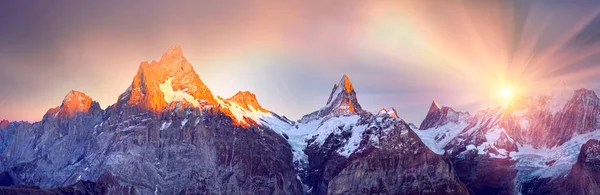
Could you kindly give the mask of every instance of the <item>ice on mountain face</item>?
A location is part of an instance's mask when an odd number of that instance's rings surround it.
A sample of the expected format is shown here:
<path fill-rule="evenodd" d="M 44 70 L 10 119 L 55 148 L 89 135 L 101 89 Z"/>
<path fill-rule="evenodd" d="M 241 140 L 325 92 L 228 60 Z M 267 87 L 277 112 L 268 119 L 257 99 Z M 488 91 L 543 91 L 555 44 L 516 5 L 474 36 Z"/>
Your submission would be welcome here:
<path fill-rule="evenodd" d="M 290 144 L 294 143 L 297 148 L 295 151 L 303 151 L 307 146 L 307 139 L 315 138 L 313 143 L 320 147 L 324 144 L 329 135 L 334 134 L 338 135 L 344 132 L 350 132 L 351 134 L 349 138 L 345 141 L 343 146 L 335 152 L 347 158 L 357 150 L 364 138 L 363 135 L 366 130 L 374 126 L 371 124 L 358 124 L 362 116 L 356 115 L 351 115 L 346 116 L 342 116 L 322 118 L 305 123 L 298 123 L 297 128 L 293 129 L 286 133 L 290 138 Z M 389 130 L 394 127 L 393 124 L 398 120 L 391 120 L 388 125 L 374 125 L 377 126 L 382 126 L 384 134 Z M 306 155 L 302 152 L 295 156 L 295 160 L 306 160 Z M 369 137 L 370 141 L 377 144 L 378 140 L 374 137 Z M 381 122 L 383 117 L 379 117 L 375 119 Z"/>
<path fill-rule="evenodd" d="M 248 105 L 249 110 L 248 110 L 234 102 L 221 99 L 222 98 L 217 98 L 218 104 L 230 110 L 235 120 L 241 123 L 247 124 L 246 123 L 248 122 L 243 119 L 245 118 L 249 118 L 257 122 L 260 122 L 260 119 L 264 117 L 272 117 L 272 116 L 270 112 L 265 112 L 258 110 L 252 106 Z"/>
<path fill-rule="evenodd" d="M 469 124 L 466 122 L 462 122 L 458 124 L 454 123 L 450 123 L 437 127 L 431 129 L 423 130 L 419 130 L 414 127 L 413 131 L 419 136 L 424 144 L 434 152 L 440 155 L 444 153 L 444 148 L 448 143 L 461 134 L 462 130 L 466 128 Z"/>
<path fill-rule="evenodd" d="M 361 125 L 359 126 L 354 126 L 352 129 L 352 134 L 345 145 L 341 149 L 337 151 L 340 155 L 347 157 L 348 157 L 359 147 L 360 143 L 362 140 L 362 136 L 366 129 L 367 129 L 367 125 Z"/>
<path fill-rule="evenodd" d="M 281 128 L 285 131 L 279 133 L 285 133 L 288 137 L 288 142 L 291 147 L 293 155 L 293 162 L 298 163 L 308 163 L 308 156 L 304 153 L 304 149 L 306 149 L 307 145 L 307 139 L 309 135 L 313 129 L 307 127 L 303 125 L 296 128 L 290 125 L 288 125 L 289 128 Z M 278 124 L 274 122 L 276 119 L 266 117 L 261 120 L 266 121 L 269 125 Z M 285 126 L 287 125 L 279 123 L 280 126 Z"/>
<path fill-rule="evenodd" d="M 493 153 L 489 153 L 490 157 L 495 158 L 505 158 L 509 157 L 509 154 L 505 149 L 501 148 L 497 148 L 497 147 L 494 143 L 501 138 L 502 133 L 503 134 L 507 135 L 507 139 L 512 143 L 515 143 L 513 139 L 508 136 L 503 128 L 497 126 L 487 130 L 489 131 L 485 134 L 486 140 L 486 142 L 482 143 L 478 148 L 478 154 L 484 154 L 488 153 L 485 148 L 490 148 L 495 150 L 499 153 L 497 154 Z"/>
<path fill-rule="evenodd" d="M 168 128 L 169 128 L 172 123 L 171 121 L 167 122 L 163 122 L 163 124 L 161 126 L 160 130 L 164 130 Z"/>
<path fill-rule="evenodd" d="M 347 130 L 352 127 L 356 126 L 357 122 L 360 118 L 360 116 L 354 115 L 348 116 L 341 116 L 333 118 L 323 121 L 319 123 L 317 129 L 311 134 L 318 137 L 314 140 L 320 147 L 324 143 L 329 134 L 334 133 L 339 133 L 342 131 Z M 307 124 L 308 127 L 315 125 L 313 121 L 311 124 Z M 353 129 L 354 132 L 359 129 Z M 354 127 L 357 128 L 359 127 Z"/>
<path fill-rule="evenodd" d="M 468 145 L 466 147 L 467 150 L 472 150 L 476 149 L 476 146 L 472 144 Z"/>
<path fill-rule="evenodd" d="M 262 124 L 272 126 L 284 127 L 278 129 L 285 129 L 279 133 L 284 133 L 288 136 L 288 141 L 293 151 L 294 157 L 294 162 L 307 163 L 308 161 L 308 157 L 304 152 L 308 144 L 307 140 L 311 138 L 315 138 L 313 143 L 322 146 L 327 138 L 331 134 L 338 134 L 344 131 L 352 130 L 352 135 L 345 146 L 338 152 L 339 154 L 347 157 L 358 148 L 363 134 L 367 127 L 366 125 L 356 125 L 361 116 L 355 115 L 348 116 L 341 116 L 329 118 L 322 118 L 305 123 L 296 123 L 296 127 L 275 118 L 267 117 L 261 118 Z"/>
<path fill-rule="evenodd" d="M 295 129 L 291 121 L 285 121 L 270 112 L 265 112 L 253 107 L 252 105 L 247 105 L 248 109 L 234 102 L 217 97 L 216 99 L 221 106 L 229 110 L 233 114 L 233 119 L 241 123 L 246 124 L 245 118 L 255 121 L 259 125 L 267 127 L 279 134 L 283 137 L 287 137 L 288 142 L 292 150 L 294 162 L 308 162 L 308 158 L 304 152 L 304 150 L 307 146 L 307 139 L 309 135 L 316 127 L 314 128 L 310 126 L 302 125 L 299 129 Z"/>
<path fill-rule="evenodd" d="M 187 118 L 185 119 L 181 122 L 182 129 L 186 124 L 187 124 L 188 120 Z"/>
<path fill-rule="evenodd" d="M 503 117 L 502 110 L 495 110 L 494 109 L 479 112 L 472 118 L 470 123 L 466 120 L 462 120 L 458 123 L 450 123 L 424 130 L 415 130 L 416 133 L 429 148 L 436 153 L 441 154 L 445 153 L 444 148 L 453 140 L 462 140 L 460 136 L 471 137 L 480 131 L 485 137 L 485 141 L 479 144 L 469 144 L 465 146 L 467 150 L 477 150 L 478 155 L 487 155 L 492 158 L 510 158 L 516 161 L 516 168 L 520 178 L 527 178 L 538 177 L 543 178 L 556 177 L 567 174 L 571 167 L 576 163 L 578 154 L 583 144 L 590 139 L 600 139 L 600 131 L 596 130 L 589 133 L 574 135 L 570 140 L 559 146 L 551 148 L 543 147 L 535 147 L 528 144 L 516 143 L 517 151 L 508 151 L 502 148 L 498 148 L 495 143 L 500 139 L 504 139 L 515 144 L 516 142 L 507 131 L 499 125 Z M 523 128 L 529 128 L 530 124 L 530 120 L 521 120 L 516 124 Z M 526 116 L 527 109 L 512 113 L 512 116 L 517 117 Z M 503 133 L 505 138 L 502 138 Z"/>
<path fill-rule="evenodd" d="M 571 138 L 571 139 L 560 146 L 552 148 L 535 148 L 528 145 L 524 145 L 519 148 L 519 152 L 510 154 L 513 159 L 519 159 L 517 162 L 517 170 L 527 170 L 533 168 L 538 169 L 529 175 L 544 178 L 561 176 L 567 174 L 573 165 L 577 162 L 577 158 L 581 149 L 581 146 L 591 139 L 600 139 L 600 131 L 597 130 L 589 133 L 577 135 Z"/>
<path fill-rule="evenodd" d="M 175 102 L 186 101 L 190 103 L 194 106 L 197 107 L 199 106 L 199 102 L 191 95 L 187 93 L 187 89 L 174 91 L 172 85 L 171 81 L 172 77 L 168 77 L 165 82 L 159 85 L 160 90 L 163 92 L 164 96 L 164 100 L 168 103 Z"/>
<path fill-rule="evenodd" d="M 477 154 L 488 154 L 487 150 L 492 149 L 498 152 L 499 154 L 489 153 L 492 158 L 504 158 L 508 157 L 508 153 L 505 149 L 499 148 L 494 143 L 500 138 L 502 134 L 507 132 L 503 128 L 494 125 L 498 124 L 501 119 L 502 113 L 502 109 L 489 109 L 487 110 L 478 112 L 476 115 L 471 118 L 464 118 L 467 116 L 463 116 L 455 123 L 453 122 L 428 129 L 422 130 L 414 130 L 424 143 L 426 145 L 433 151 L 438 154 L 444 154 L 445 150 L 444 149 L 451 143 L 468 141 L 463 139 L 466 138 L 472 137 L 479 133 L 483 133 L 486 139 L 485 142 L 474 145 L 467 145 L 468 150 L 477 149 Z M 512 143 L 515 141 L 507 135 L 507 139 Z M 486 132 L 480 132 L 485 128 Z"/>

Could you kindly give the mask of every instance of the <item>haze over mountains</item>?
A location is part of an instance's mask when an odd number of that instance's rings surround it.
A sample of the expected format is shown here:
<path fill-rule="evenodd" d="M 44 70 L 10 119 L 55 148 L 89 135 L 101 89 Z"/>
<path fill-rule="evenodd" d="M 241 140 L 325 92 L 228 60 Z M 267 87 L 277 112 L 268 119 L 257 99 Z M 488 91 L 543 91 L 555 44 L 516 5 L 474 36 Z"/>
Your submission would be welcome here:
<path fill-rule="evenodd" d="M 249 91 L 241 91 L 228 98 L 219 97 L 212 93 L 184 56 L 180 46 L 174 45 L 165 52 L 159 61 L 142 62 L 129 87 L 118 97 L 118 101 L 105 109 L 83 92 L 69 91 L 60 106 L 49 109 L 41 121 L 33 123 L 0 121 L 0 185 L 0 193 L 37 193 L 41 194 L 82 192 L 99 194 L 365 194 L 600 194 L 600 144 L 593 139 L 600 139 L 600 101 L 593 91 L 579 88 L 565 99 L 558 95 L 516 99 L 513 106 L 492 108 L 472 114 L 458 111 L 433 102 L 425 119 L 419 127 L 402 119 L 402 114 L 388 107 L 374 113 L 364 110 L 349 76 L 345 75 L 334 85 L 322 107 L 296 121 L 292 121 L 259 104 L 259 99 Z M 31 185 L 50 189 L 46 191 L 22 185 Z M 572 181 L 582 181 L 587 185 L 578 185 Z"/>

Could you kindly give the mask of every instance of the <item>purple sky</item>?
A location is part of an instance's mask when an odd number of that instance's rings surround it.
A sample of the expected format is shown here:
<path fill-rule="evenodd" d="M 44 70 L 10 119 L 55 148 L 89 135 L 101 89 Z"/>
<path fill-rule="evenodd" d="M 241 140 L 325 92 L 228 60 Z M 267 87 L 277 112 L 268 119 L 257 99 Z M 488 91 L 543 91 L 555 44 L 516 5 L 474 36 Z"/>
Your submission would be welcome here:
<path fill-rule="evenodd" d="M 216 95 L 228 97 L 240 90 L 249 90 L 256 94 L 263 107 L 294 119 L 324 106 L 333 85 L 345 74 L 350 75 L 362 107 L 374 112 L 384 107 L 395 107 L 401 117 L 417 124 L 423 119 L 432 100 L 459 110 L 471 112 L 501 104 L 496 92 L 503 86 L 511 86 L 520 95 L 547 94 L 563 79 L 571 88 L 599 89 L 599 66 L 600 4 L 593 1 L 475 1 L 362 1 L 299 1 L 291 3 L 276 1 L 111 1 L 93 2 L 71 1 L 49 1 L 27 2 L 11 0 L 0 2 L 0 119 L 38 121 L 49 108 L 59 105 L 65 94 L 72 89 L 84 92 L 99 102 L 103 108 L 116 102 L 118 95 L 127 89 L 141 61 L 157 60 L 169 46 L 176 43 L 182 45 L 184 54 L 193 65 L 201 78 Z"/>

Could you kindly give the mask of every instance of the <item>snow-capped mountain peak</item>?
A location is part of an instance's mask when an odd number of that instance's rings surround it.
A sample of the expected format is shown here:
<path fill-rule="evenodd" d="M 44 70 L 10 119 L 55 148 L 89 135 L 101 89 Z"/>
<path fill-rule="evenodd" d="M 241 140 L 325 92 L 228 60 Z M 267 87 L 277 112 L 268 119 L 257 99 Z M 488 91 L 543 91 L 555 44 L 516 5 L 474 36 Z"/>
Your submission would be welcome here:
<path fill-rule="evenodd" d="M 248 127 L 251 124 L 262 124 L 261 119 L 266 117 L 273 118 L 273 114 L 268 110 L 263 108 L 258 102 L 256 95 L 248 91 L 240 91 L 233 96 L 227 99 L 220 97 L 216 97 L 219 104 L 220 111 L 231 117 L 234 121 L 235 125 L 236 124 Z"/>
<path fill-rule="evenodd" d="M 349 76 L 346 74 L 344 74 L 339 83 L 334 85 L 333 89 L 327 102 L 328 106 L 334 103 L 335 103 L 337 97 L 341 95 L 354 96 L 354 100 L 356 98 L 355 96 L 354 87 L 350 80 Z M 353 109 L 351 103 L 348 105 L 351 112 Z"/>
<path fill-rule="evenodd" d="M 228 99 L 227 100 L 231 102 L 233 102 L 239 105 L 243 108 L 247 110 L 255 110 L 263 112 L 269 112 L 271 111 L 265 109 L 259 104 L 255 94 L 252 93 L 248 91 L 240 91 Z"/>
<path fill-rule="evenodd" d="M 134 106 L 157 113 L 161 112 L 171 104 L 174 103 L 184 107 L 201 107 L 217 105 L 217 101 L 214 97 L 212 93 L 202 81 L 192 66 L 183 55 L 183 51 L 179 45 L 172 45 L 162 56 L 160 61 L 142 62 L 136 74 L 130 87 L 119 98 L 118 104 L 124 104 Z"/>
<path fill-rule="evenodd" d="M 344 74 L 339 83 L 334 85 L 334 86 L 326 104 L 324 107 L 310 114 L 306 115 L 302 117 L 301 122 L 307 122 L 319 118 L 331 115 L 331 116 L 350 115 L 359 114 L 357 115 L 368 113 L 364 110 L 363 110 L 358 101 L 354 87 L 348 75 Z"/>
<path fill-rule="evenodd" d="M 380 115 L 389 115 L 389 117 L 394 118 L 398 118 L 397 112 L 395 108 L 392 107 L 387 109 L 386 108 L 382 108 L 379 112 Z"/>
<path fill-rule="evenodd" d="M 465 116 L 469 114 L 467 113 L 457 112 L 453 109 L 451 107 L 443 106 L 441 108 L 435 99 L 432 103 L 428 112 L 425 119 L 423 120 L 419 129 L 423 130 L 426 129 L 445 124 L 455 122 L 453 123 L 458 122 L 458 121 L 461 116 Z"/>

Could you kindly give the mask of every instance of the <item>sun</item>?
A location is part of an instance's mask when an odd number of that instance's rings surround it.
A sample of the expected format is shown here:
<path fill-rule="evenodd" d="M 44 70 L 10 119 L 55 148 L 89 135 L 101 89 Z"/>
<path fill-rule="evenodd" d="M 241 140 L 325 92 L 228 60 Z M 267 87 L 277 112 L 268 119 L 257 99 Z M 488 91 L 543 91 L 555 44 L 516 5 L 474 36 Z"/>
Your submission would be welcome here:
<path fill-rule="evenodd" d="M 509 103 L 514 97 L 515 95 L 515 91 L 512 87 L 508 86 L 504 86 L 502 87 L 501 87 L 498 93 L 498 94 L 502 100 L 504 100 L 505 103 Z"/>

